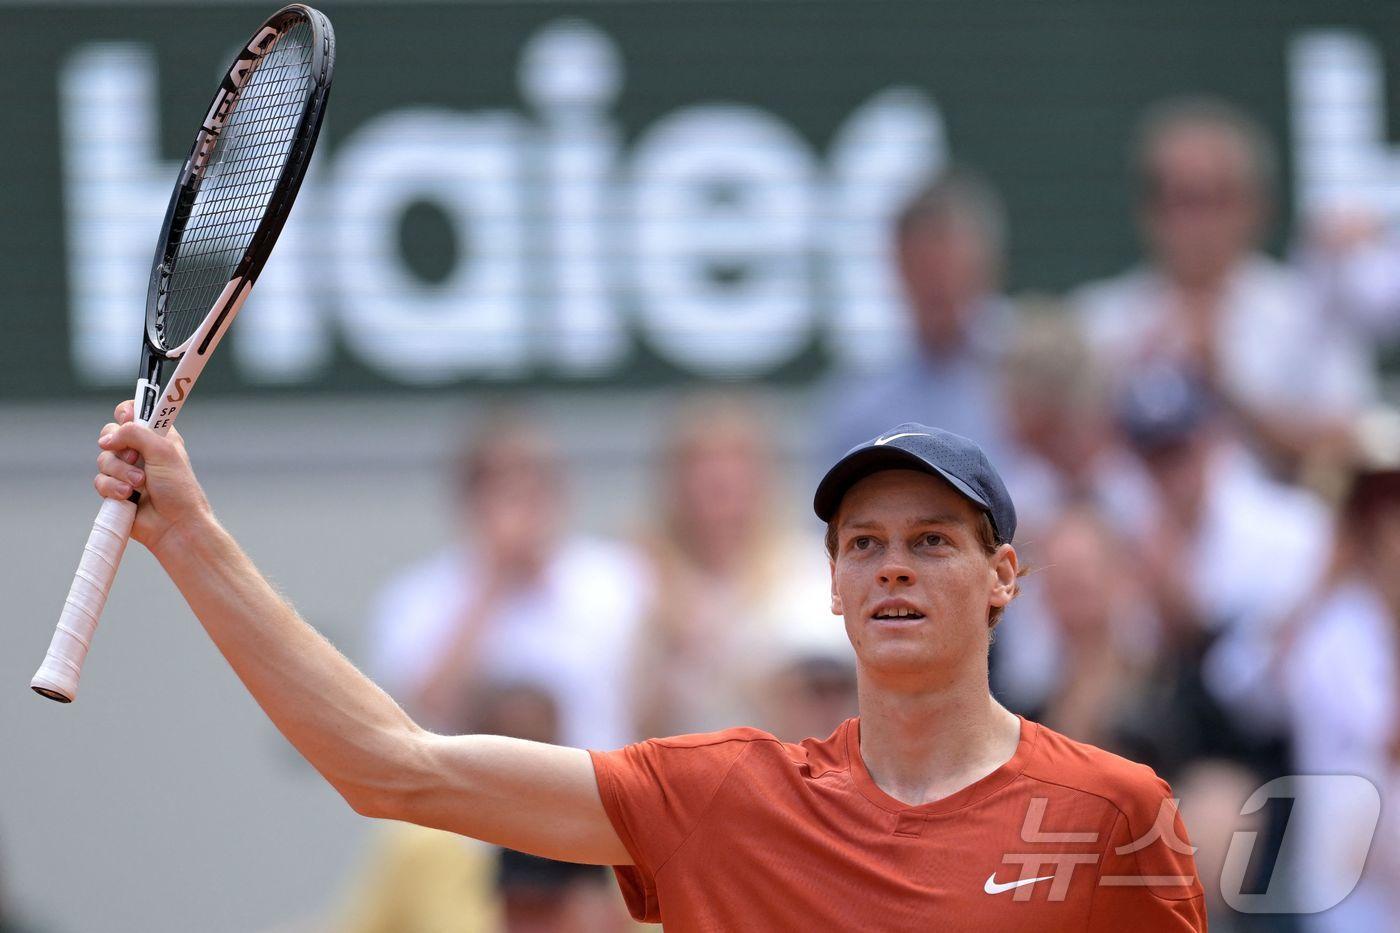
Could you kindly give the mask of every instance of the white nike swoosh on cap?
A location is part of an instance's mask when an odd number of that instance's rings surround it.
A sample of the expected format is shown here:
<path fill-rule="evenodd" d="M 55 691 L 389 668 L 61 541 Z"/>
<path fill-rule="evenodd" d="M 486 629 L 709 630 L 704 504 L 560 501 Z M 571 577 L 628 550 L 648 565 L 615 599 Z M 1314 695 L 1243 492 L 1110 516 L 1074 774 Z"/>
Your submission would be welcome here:
<path fill-rule="evenodd" d="M 988 878 L 984 886 L 985 893 L 993 895 L 1024 886 L 1047 880 L 1052 880 L 1055 876 L 1046 876 L 1003 883 L 995 882 L 995 871 Z"/>
<path fill-rule="evenodd" d="M 880 446 L 886 444 L 891 441 L 899 438 L 911 436 L 933 436 L 925 432 L 904 432 L 878 438 L 873 442 L 875 446 Z"/>

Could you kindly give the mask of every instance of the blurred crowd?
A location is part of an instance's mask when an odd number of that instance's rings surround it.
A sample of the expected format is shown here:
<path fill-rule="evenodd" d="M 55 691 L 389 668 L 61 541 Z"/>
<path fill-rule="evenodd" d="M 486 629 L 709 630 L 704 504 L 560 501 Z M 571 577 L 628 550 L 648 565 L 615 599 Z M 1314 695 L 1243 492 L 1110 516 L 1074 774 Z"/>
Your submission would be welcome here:
<path fill-rule="evenodd" d="M 1383 408 L 1377 349 L 1400 330 L 1400 253 L 1378 218 L 1355 206 L 1300 220 L 1284 262 L 1262 251 L 1275 225 L 1277 166 L 1273 143 L 1252 119 L 1221 100 L 1167 101 L 1144 116 L 1131 154 L 1142 259 L 1120 274 L 1058 296 L 1011 300 L 1001 288 L 1009 225 L 994 183 L 966 167 L 951 168 L 916 194 L 893 221 L 890 237 L 912 329 L 911 353 L 873 372 L 837 373 L 815 393 L 808 428 L 813 461 L 792 474 L 816 473 L 850 447 L 906 420 L 940 426 L 978 440 L 1003 472 L 1021 517 L 1018 550 L 1035 570 L 994 634 L 993 691 L 1008 706 L 1067 734 L 1148 763 L 1173 784 L 1193 837 L 1214 929 L 1335 931 L 1400 929 L 1400 831 L 1383 816 L 1374 847 L 1353 795 L 1320 791 L 1304 805 L 1250 796 L 1273 779 L 1298 772 L 1361 774 L 1388 797 L 1400 768 L 1400 421 Z M 840 621 L 832 617 L 821 530 L 792 506 L 810 491 L 783 477 L 759 403 L 731 395 L 694 397 L 669 416 L 651 505 L 625 540 L 600 540 L 569 526 L 567 461 L 530 412 L 500 410 L 484 421 L 454 461 L 458 540 L 385 586 L 369 632 L 371 674 L 423 723 L 442 731 L 483 731 L 593 748 L 612 748 L 640 738 L 755 724 L 788 741 L 828 734 L 855 710 L 856 672 Z M 628 923 L 605 870 L 549 863 L 429 831 L 400 827 L 384 833 L 344 913 L 350 931 L 618 930 Z M 1364 864 L 1360 885 L 1337 909 L 1306 917 L 1277 912 L 1313 902 Z M 1221 883 L 1238 833 L 1254 833 L 1242 883 Z M 1235 912 L 1237 890 L 1274 897 L 1275 913 Z"/>

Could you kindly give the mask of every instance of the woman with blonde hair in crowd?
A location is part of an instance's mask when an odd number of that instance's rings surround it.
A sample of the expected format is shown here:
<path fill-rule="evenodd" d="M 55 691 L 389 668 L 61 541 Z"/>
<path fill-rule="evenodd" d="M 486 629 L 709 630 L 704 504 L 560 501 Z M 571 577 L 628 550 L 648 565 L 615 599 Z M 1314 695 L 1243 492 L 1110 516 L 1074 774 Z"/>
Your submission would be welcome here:
<path fill-rule="evenodd" d="M 849 665 L 849 652 L 841 625 L 833 623 L 826 601 L 830 584 L 820 541 L 797 534 L 773 485 L 777 453 L 751 398 L 701 395 L 679 404 L 661 454 L 654 525 L 643 533 L 642 546 L 655 571 L 657 596 L 641 630 L 636 682 L 639 735 L 663 735 L 709 731 L 738 720 L 766 724 L 771 717 L 775 675 L 782 666 L 805 658 L 834 656 Z"/>

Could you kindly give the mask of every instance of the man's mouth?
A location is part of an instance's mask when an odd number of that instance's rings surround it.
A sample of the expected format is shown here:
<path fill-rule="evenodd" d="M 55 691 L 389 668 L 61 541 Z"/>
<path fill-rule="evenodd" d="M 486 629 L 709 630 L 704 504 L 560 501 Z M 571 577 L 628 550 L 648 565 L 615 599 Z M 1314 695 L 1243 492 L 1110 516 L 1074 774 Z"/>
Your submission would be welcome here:
<path fill-rule="evenodd" d="M 900 607 L 880 610 L 875 613 L 873 618 L 879 620 L 897 620 L 920 619 L 925 618 L 923 613 L 911 608 Z"/>

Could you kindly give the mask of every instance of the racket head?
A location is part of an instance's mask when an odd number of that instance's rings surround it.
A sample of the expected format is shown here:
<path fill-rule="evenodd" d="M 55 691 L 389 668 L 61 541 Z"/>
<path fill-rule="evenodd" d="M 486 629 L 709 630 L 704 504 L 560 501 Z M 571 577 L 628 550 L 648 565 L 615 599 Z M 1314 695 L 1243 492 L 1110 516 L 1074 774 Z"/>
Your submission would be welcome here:
<path fill-rule="evenodd" d="M 334 33 L 327 17 L 305 4 L 290 4 L 271 15 L 242 47 L 221 82 L 180 173 L 161 228 L 148 289 L 145 341 L 153 355 L 174 359 L 189 349 L 204 353 L 226 321 L 232 302 L 216 308 L 221 295 L 234 295 L 246 290 L 227 287 L 234 281 L 254 282 L 281 232 L 305 174 L 325 115 L 335 60 Z M 207 318 L 219 314 L 194 348 L 186 346 Z"/>

